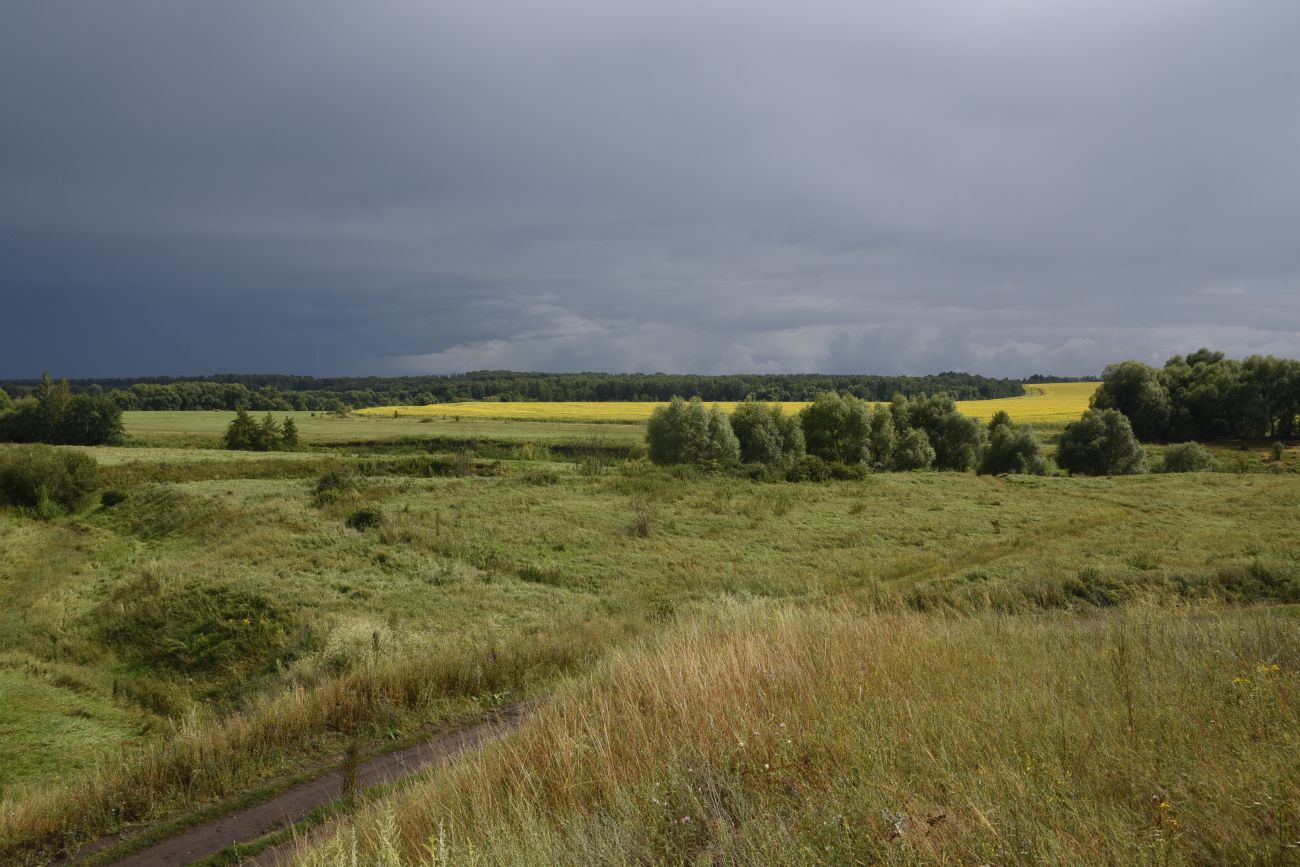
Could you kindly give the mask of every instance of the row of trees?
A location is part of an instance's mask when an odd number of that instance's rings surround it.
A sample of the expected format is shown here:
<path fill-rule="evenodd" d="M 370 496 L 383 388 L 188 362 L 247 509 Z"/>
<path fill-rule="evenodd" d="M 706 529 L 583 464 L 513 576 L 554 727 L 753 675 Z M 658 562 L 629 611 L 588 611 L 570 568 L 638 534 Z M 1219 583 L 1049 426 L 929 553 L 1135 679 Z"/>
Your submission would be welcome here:
<path fill-rule="evenodd" d="M 1228 359 L 1223 353 L 1202 349 L 1187 356 L 1173 356 L 1161 370 L 1137 361 L 1127 361 L 1106 367 L 1102 384 L 1092 399 L 1092 408 L 1099 410 L 1115 409 L 1128 418 L 1136 435 L 1143 441 L 1166 442 L 1181 440 L 1207 441 L 1228 438 L 1289 438 L 1300 432 L 1300 361 L 1257 355 L 1241 360 Z"/>
<path fill-rule="evenodd" d="M 123 433 L 121 408 L 105 397 L 82 393 L 74 395 L 67 381 L 53 381 L 47 373 L 28 396 L 13 401 L 5 391 L 0 391 L 0 441 L 15 442 L 84 445 L 112 444 L 121 441 Z"/>
<path fill-rule="evenodd" d="M 687 402 L 678 396 L 652 414 L 647 427 L 648 454 L 655 463 L 730 466 L 743 463 L 791 467 L 806 455 L 831 464 L 868 467 L 879 471 L 933 468 L 960 471 L 972 469 L 988 473 L 1045 473 L 1046 465 L 1033 432 L 1015 425 L 1005 413 L 999 413 L 987 427 L 957 411 L 953 399 L 945 395 L 913 398 L 898 395 L 891 403 L 874 406 L 856 397 L 828 392 L 820 394 L 796 416 L 787 416 L 779 405 L 755 401 L 741 402 L 730 416 L 716 406 L 708 408 L 698 396 Z"/>
<path fill-rule="evenodd" d="M 223 438 L 224 447 L 229 450 L 270 451 L 290 450 L 297 447 L 299 439 L 296 423 L 291 417 L 285 417 L 282 422 L 277 422 L 268 411 L 260 423 L 252 418 L 247 411 L 240 409 L 228 425 Z"/>
<path fill-rule="evenodd" d="M 677 394 L 696 394 L 709 401 L 738 401 L 750 396 L 765 400 L 811 400 L 819 392 L 834 391 L 870 400 L 888 400 L 893 394 L 917 395 L 944 392 L 958 399 L 981 399 L 1022 395 L 1024 389 L 1018 381 L 953 372 L 921 377 L 805 374 L 712 376 L 664 374 L 548 373 L 517 373 L 505 371 L 483 371 L 451 376 L 339 378 L 319 379 L 295 376 L 229 374 L 188 380 L 167 378 L 74 380 L 72 386 L 76 392 L 107 396 L 125 410 L 249 410 L 254 412 L 298 410 L 329 411 L 345 406 L 356 408 L 400 404 L 427 404 L 462 400 L 539 401 L 664 401 Z M 35 387 L 35 382 L 9 381 L 5 383 L 13 394 L 23 394 Z"/>

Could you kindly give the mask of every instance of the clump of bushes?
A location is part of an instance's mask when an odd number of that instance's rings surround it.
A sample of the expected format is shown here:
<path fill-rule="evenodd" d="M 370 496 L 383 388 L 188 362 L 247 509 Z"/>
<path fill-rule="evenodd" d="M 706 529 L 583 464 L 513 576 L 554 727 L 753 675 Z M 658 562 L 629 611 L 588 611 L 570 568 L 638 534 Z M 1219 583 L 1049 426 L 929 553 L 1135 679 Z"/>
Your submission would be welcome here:
<path fill-rule="evenodd" d="M 988 427 L 988 443 L 983 452 L 977 471 L 981 474 L 1020 474 L 1043 475 L 1047 472 L 1046 462 L 1041 454 L 1040 445 L 1035 435 L 1029 429 L 1016 425 L 1005 411 L 998 411 L 990 421 Z"/>
<path fill-rule="evenodd" d="M 823 477 L 860 478 L 868 469 L 893 470 L 937 469 L 964 471 L 978 464 L 986 437 L 981 423 L 959 413 L 953 400 L 945 395 L 909 399 L 899 395 L 891 404 L 874 407 L 857 397 L 824 392 L 796 416 L 786 416 L 780 406 L 751 400 L 740 403 L 729 419 L 719 408 L 706 409 L 698 398 L 688 402 L 678 398 L 653 413 L 646 433 L 651 460 L 661 464 L 751 465 L 749 476 L 815 480 Z M 753 471 L 755 465 L 769 469 Z"/>
<path fill-rule="evenodd" d="M 657 408 L 650 417 L 647 428 L 647 444 L 651 460 L 660 464 L 699 464 L 719 466 L 731 466 L 740 462 L 740 444 L 726 414 L 716 406 L 706 409 L 698 396 L 688 402 L 676 396 L 667 406 Z"/>
<path fill-rule="evenodd" d="M 1188 442 L 1169 446 L 1165 451 L 1160 469 L 1161 472 L 1172 473 L 1201 472 L 1210 470 L 1213 464 L 1213 459 L 1209 451 L 1198 443 Z"/>
<path fill-rule="evenodd" d="M 738 405 L 730 418 L 731 427 L 739 444 L 741 461 L 748 464 L 784 464 L 802 457 L 805 452 L 805 437 L 798 417 L 786 416 L 781 405 L 748 400 Z"/>
<path fill-rule="evenodd" d="M 1092 408 L 1084 413 L 1080 420 L 1067 425 L 1061 436 L 1057 457 L 1058 465 L 1072 474 L 1091 475 L 1126 475 L 1146 472 L 1146 454 L 1134 435 L 1130 422 L 1124 414 L 1114 409 L 1097 410 Z"/>
<path fill-rule="evenodd" d="M 40 516 L 47 517 L 76 510 L 86 505 L 99 484 L 97 462 L 83 451 L 58 449 L 41 443 L 10 448 L 0 451 L 0 503 L 32 510 Z"/>
<path fill-rule="evenodd" d="M 269 412 L 265 416 L 260 423 L 256 421 L 244 410 L 240 408 L 229 424 L 223 438 L 223 446 L 229 450 L 271 451 L 282 450 L 290 450 L 297 447 L 299 440 L 296 424 L 291 417 L 285 417 L 283 422 L 277 422 Z"/>

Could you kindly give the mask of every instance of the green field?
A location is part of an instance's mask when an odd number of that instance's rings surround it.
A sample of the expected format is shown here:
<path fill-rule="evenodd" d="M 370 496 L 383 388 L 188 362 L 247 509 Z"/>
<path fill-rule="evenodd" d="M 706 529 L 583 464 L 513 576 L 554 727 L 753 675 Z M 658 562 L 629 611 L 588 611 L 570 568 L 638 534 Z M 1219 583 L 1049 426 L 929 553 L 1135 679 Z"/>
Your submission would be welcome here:
<path fill-rule="evenodd" d="M 299 417 L 308 451 L 259 454 L 212 450 L 227 413 L 137 413 L 126 418 L 133 445 L 89 449 L 124 502 L 49 521 L 0 510 L 0 862 L 31 861 L 97 833 L 178 817 L 337 754 L 342 719 L 357 720 L 373 748 L 408 737 L 424 726 L 524 696 L 556 696 L 524 738 L 544 753 L 573 713 L 607 720 L 615 705 L 591 706 L 592 691 L 618 690 L 632 668 L 647 666 L 639 690 L 670 689 L 654 673 L 693 664 L 681 648 L 699 645 L 705 655 L 770 634 L 797 645 L 809 631 L 787 618 L 830 617 L 810 632 L 850 635 L 893 617 L 933 659 L 986 660 L 1001 650 L 979 636 L 1006 633 L 1022 651 L 1008 669 L 1029 680 L 1071 677 L 1034 647 L 1084 647 L 1122 611 L 1140 611 L 1170 637 L 1201 624 L 1260 633 L 1238 667 L 1278 663 L 1277 687 L 1249 750 L 1181 773 L 1251 775 L 1267 750 L 1294 758 L 1297 742 L 1277 740 L 1276 727 L 1296 718 L 1296 618 L 1279 603 L 1300 602 L 1300 474 L 1277 472 L 1255 452 L 1218 451 L 1225 472 L 1116 478 L 992 477 L 936 472 L 873 474 L 859 481 L 757 483 L 736 476 L 661 469 L 614 452 L 567 450 L 592 432 L 636 444 L 637 425 Z M 591 797 L 555 804 L 570 831 L 544 833 L 537 818 L 491 811 L 456 815 L 457 832 L 480 847 L 501 838 L 500 860 L 531 864 L 578 859 L 634 838 L 645 859 L 673 862 L 703 850 L 751 857 L 762 835 L 723 840 L 713 825 L 708 846 L 640 834 L 647 817 L 625 801 L 685 770 L 683 754 Z M 973 673 L 945 689 L 1004 693 L 1027 716 L 1040 700 Z M 955 805 L 965 836 L 951 844 L 963 859 L 1002 850 L 969 848 L 982 832 L 969 807 Z M 762 786 L 734 779 L 753 810 L 799 810 Z M 352 468 L 353 487 L 321 502 L 316 480 L 333 467 Z M 709 713 L 747 727 L 763 706 L 725 702 Z M 864 711 L 833 691 L 798 699 L 852 716 Z M 1149 792 L 1097 809 L 1131 824 Z M 1294 765 L 1272 770 L 1270 798 L 1296 793 Z M 1183 738 L 1171 717 L 1132 746 L 1148 762 L 1151 737 Z M 993 714 L 935 694 L 925 713 Z M 985 758 L 944 764 L 944 780 L 978 773 Z M 409 834 L 436 834 L 436 821 L 422 814 L 402 821 Z M 838 747 L 807 757 L 809 773 L 827 774 Z M 375 511 L 377 527 L 357 531 L 346 523 L 361 508 Z M 685 721 L 664 718 L 666 736 L 696 742 Z M 1054 839 L 1031 850 L 1071 859 L 1075 850 Z M 834 760 L 874 774 L 886 772 L 861 755 Z M 814 837 L 796 829 L 780 851 L 796 853 Z M 1295 809 L 1279 812 L 1277 834 L 1293 833 Z M 488 777 L 454 781 L 472 800 Z M 631 725 L 650 725 L 632 706 L 616 705 Z M 409 835 L 393 844 L 408 853 L 427 841 Z M 846 637 L 858 653 L 873 653 L 869 639 Z M 1070 722 L 1078 738 L 1101 720 Z M 917 669 L 913 689 L 941 672 Z"/>
<path fill-rule="evenodd" d="M 276 418 L 293 417 L 303 442 L 308 445 L 360 445 L 397 440 L 443 439 L 449 441 L 471 441 L 559 443 L 579 443 L 590 438 L 618 444 L 640 443 L 644 435 L 644 425 L 624 423 L 523 422 L 506 419 L 441 417 L 437 418 L 392 417 L 377 415 L 355 415 L 344 417 L 306 412 L 283 412 L 274 414 Z M 134 444 L 167 447 L 219 448 L 221 438 L 234 413 L 222 411 L 133 411 L 122 414 L 128 440 Z"/>

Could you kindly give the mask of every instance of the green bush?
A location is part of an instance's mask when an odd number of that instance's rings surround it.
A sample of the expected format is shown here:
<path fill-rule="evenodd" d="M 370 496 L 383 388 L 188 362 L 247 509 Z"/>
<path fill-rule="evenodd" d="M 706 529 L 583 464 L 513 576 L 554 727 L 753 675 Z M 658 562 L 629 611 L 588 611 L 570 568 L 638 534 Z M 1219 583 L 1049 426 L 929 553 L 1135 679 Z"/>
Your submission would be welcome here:
<path fill-rule="evenodd" d="M 350 497 L 360 489 L 357 475 L 346 467 L 338 467 L 329 470 L 318 479 L 314 489 L 313 501 L 316 506 L 324 506 L 332 504 Z"/>
<path fill-rule="evenodd" d="M 1041 453 L 1039 442 L 1031 430 L 1015 425 L 1005 412 L 998 412 L 990 422 L 988 442 L 976 472 L 982 474 L 1023 474 L 1046 475 L 1046 463 Z"/>
<path fill-rule="evenodd" d="M 1096 410 L 1090 409 L 1085 412 L 1079 421 L 1068 424 L 1061 436 L 1057 457 L 1058 465 L 1072 474 L 1095 475 L 1122 475 L 1146 472 L 1146 455 L 1133 433 L 1129 420 L 1124 414 L 1114 409 Z"/>
<path fill-rule="evenodd" d="M 1160 468 L 1161 472 L 1172 473 L 1201 472 L 1210 470 L 1213 464 L 1213 460 L 1209 451 L 1198 443 L 1192 442 L 1170 445 L 1166 448 Z"/>
<path fill-rule="evenodd" d="M 905 431 L 898 441 L 894 449 L 892 464 L 894 469 L 902 471 L 925 469 L 935 465 L 935 452 L 925 431 L 917 427 Z"/>
<path fill-rule="evenodd" d="M 655 409 L 648 422 L 646 438 L 651 460 L 658 464 L 707 464 L 717 466 L 731 466 L 740 461 L 740 446 L 726 414 L 716 406 L 706 409 L 698 397 L 688 402 L 676 396 L 669 405 Z"/>
<path fill-rule="evenodd" d="M 787 481 L 798 482 L 807 481 L 820 482 L 829 480 L 832 476 L 830 464 L 816 455 L 807 454 L 794 462 L 786 473 Z"/>
<path fill-rule="evenodd" d="M 85 505 L 98 486 L 98 468 L 95 460 L 83 451 L 59 449 L 41 444 L 13 447 L 0 452 L 0 503 L 31 509 L 47 518 L 60 510 L 73 511 Z"/>
<path fill-rule="evenodd" d="M 295 448 L 298 443 L 298 434 L 296 425 L 291 418 L 286 417 L 283 424 L 277 422 L 268 411 L 260 423 L 256 421 L 244 410 L 240 408 L 229 424 L 223 438 L 223 446 L 229 450 L 271 451 Z"/>
<path fill-rule="evenodd" d="M 841 396 L 834 392 L 823 392 L 808 406 L 799 412 L 807 453 L 826 461 L 836 461 L 844 463 L 862 463 L 870 458 L 871 408 L 867 403 L 853 396 Z"/>
<path fill-rule="evenodd" d="M 349 528 L 359 531 L 379 527 L 383 521 L 382 513 L 375 509 L 369 508 L 361 508 L 348 515 L 345 523 Z"/>
<path fill-rule="evenodd" d="M 748 399 L 737 406 L 730 419 L 731 426 L 739 443 L 741 460 L 745 463 L 774 464 L 796 459 L 805 453 L 805 439 L 798 417 L 785 415 L 780 404 L 769 404 Z"/>

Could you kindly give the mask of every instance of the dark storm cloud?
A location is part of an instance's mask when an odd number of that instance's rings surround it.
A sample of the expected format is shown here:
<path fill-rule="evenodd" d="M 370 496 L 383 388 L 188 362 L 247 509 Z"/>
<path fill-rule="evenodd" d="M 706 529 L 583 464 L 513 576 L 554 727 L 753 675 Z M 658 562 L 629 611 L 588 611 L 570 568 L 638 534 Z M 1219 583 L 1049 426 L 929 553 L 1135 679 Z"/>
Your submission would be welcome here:
<path fill-rule="evenodd" d="M 331 373 L 438 371 L 478 368 L 927 372 L 956 367 L 998 374 L 1091 372 L 1121 356 L 1157 360 L 1201 345 L 1300 356 L 1300 115 L 1294 99 L 1300 7 L 1288 2 L 989 2 L 651 3 L 175 2 L 54 3 L 22 0 L 7 5 L 0 33 L 0 316 L 0 375 L 192 372 L 250 369 Z"/>

